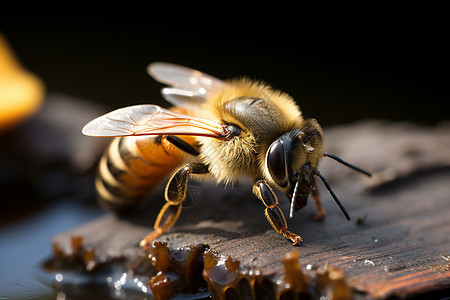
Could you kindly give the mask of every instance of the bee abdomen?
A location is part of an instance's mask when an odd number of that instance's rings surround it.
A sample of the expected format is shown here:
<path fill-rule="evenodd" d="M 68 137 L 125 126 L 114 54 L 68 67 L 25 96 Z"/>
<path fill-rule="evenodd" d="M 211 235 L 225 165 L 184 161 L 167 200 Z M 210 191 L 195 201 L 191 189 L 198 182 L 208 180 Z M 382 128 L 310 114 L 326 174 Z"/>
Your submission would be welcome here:
<path fill-rule="evenodd" d="M 142 138 L 132 137 L 115 138 L 107 149 L 100 162 L 95 183 L 97 192 L 97 197 L 100 204 L 106 209 L 116 211 L 122 211 L 132 209 L 143 204 L 153 190 L 165 179 L 175 166 L 181 162 L 182 156 L 172 147 L 168 147 L 161 142 L 169 143 L 159 136 Z"/>

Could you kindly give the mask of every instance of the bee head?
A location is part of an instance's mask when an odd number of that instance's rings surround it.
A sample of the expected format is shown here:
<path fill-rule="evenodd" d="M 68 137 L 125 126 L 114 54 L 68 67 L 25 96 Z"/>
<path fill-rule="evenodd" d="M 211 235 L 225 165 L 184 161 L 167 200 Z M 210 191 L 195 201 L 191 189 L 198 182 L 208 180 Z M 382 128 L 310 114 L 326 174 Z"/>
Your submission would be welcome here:
<path fill-rule="evenodd" d="M 306 205 L 309 193 L 314 189 L 315 175 L 322 181 L 332 197 L 340 208 L 348 221 L 350 216 L 324 177 L 318 170 L 318 166 L 320 159 L 324 156 L 329 157 L 346 166 L 370 177 L 370 173 L 353 165 L 334 155 L 323 152 L 323 133 L 318 123 L 313 119 L 304 120 L 304 125 L 286 133 L 277 138 L 269 147 L 266 154 L 265 164 L 268 175 L 281 191 L 284 191 L 291 202 L 290 211 L 290 217 L 292 218 L 295 210 L 299 209 Z"/>
<path fill-rule="evenodd" d="M 314 176 L 320 160 L 323 155 L 323 134 L 320 126 L 315 119 L 306 119 L 298 128 L 283 134 L 273 141 L 266 153 L 265 164 L 268 174 L 272 180 L 287 196 L 294 204 L 296 211 L 306 205 L 309 192 L 314 189 Z"/>

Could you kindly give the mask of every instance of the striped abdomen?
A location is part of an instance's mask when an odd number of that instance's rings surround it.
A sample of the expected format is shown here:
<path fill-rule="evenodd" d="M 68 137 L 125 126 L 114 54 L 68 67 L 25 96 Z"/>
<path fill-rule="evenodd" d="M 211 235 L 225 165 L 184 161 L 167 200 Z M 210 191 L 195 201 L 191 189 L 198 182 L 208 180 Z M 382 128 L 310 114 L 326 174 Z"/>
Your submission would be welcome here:
<path fill-rule="evenodd" d="M 185 153 L 176 147 L 162 136 L 145 136 L 141 137 L 119 137 L 114 139 L 105 152 L 100 162 L 97 176 L 95 182 L 98 201 L 106 209 L 117 211 L 121 211 L 138 206 L 146 200 L 151 192 L 160 185 L 174 169 L 184 161 Z M 193 143 L 193 137 L 182 137 L 189 143 Z"/>

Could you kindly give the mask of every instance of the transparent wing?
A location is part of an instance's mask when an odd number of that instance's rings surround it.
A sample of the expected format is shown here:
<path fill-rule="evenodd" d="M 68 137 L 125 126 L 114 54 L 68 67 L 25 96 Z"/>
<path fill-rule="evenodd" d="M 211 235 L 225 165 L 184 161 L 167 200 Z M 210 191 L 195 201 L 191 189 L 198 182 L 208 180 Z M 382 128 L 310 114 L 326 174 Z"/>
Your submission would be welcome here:
<path fill-rule="evenodd" d="M 167 88 L 162 88 L 161 92 L 162 96 L 170 103 L 175 106 L 181 107 L 187 109 L 191 111 L 195 111 L 200 109 L 201 105 L 206 101 L 207 94 L 198 91 L 192 90 L 188 90 L 176 88 Z"/>
<path fill-rule="evenodd" d="M 205 73 L 186 67 L 163 62 L 156 62 L 150 64 L 147 69 L 149 74 L 156 80 L 162 83 L 168 84 L 170 86 L 188 90 L 196 90 L 203 89 L 207 92 L 210 91 L 214 91 L 223 87 L 224 82 L 223 81 Z"/>
<path fill-rule="evenodd" d="M 106 114 L 95 119 L 90 122 L 83 128 L 82 133 L 89 136 L 129 136 L 152 135 L 182 135 L 203 136 L 212 137 L 220 139 L 225 139 L 229 136 L 224 126 L 217 122 L 208 119 L 174 112 L 160 107 L 156 105 L 136 105 L 119 109 Z"/>
<path fill-rule="evenodd" d="M 161 62 L 156 62 L 149 65 L 147 69 L 148 73 L 156 80 L 170 86 L 162 89 L 162 94 L 165 99 L 176 106 L 191 108 L 205 102 L 206 98 L 213 93 L 223 88 L 226 84 L 221 80 L 197 70 L 173 64 Z"/>

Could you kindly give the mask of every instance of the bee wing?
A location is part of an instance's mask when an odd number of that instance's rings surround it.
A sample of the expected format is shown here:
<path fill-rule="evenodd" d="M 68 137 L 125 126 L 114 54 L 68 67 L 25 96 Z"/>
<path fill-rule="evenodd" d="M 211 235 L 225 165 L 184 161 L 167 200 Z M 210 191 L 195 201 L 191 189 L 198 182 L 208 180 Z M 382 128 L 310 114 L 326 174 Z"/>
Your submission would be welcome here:
<path fill-rule="evenodd" d="M 206 92 L 210 91 L 214 91 L 223 87 L 224 83 L 223 81 L 205 73 L 187 67 L 163 62 L 150 63 L 147 70 L 150 75 L 156 80 L 174 87 L 189 90 L 197 91 L 203 88 Z"/>
<path fill-rule="evenodd" d="M 197 70 L 173 64 L 161 62 L 156 62 L 149 65 L 147 69 L 148 73 L 156 80 L 170 86 L 162 89 L 162 94 L 165 99 L 174 105 L 188 108 L 192 108 L 205 102 L 206 98 L 212 93 L 222 89 L 226 84 L 221 80 Z"/>
<path fill-rule="evenodd" d="M 156 105 L 136 105 L 115 110 L 93 120 L 83 127 L 82 133 L 89 136 L 129 136 L 152 135 L 182 135 L 203 136 L 212 137 L 220 139 L 226 139 L 228 135 L 224 126 L 217 122 L 204 118 L 174 112 L 160 107 Z"/>
<path fill-rule="evenodd" d="M 190 111 L 194 111 L 199 110 L 202 104 L 205 103 L 207 94 L 194 90 L 190 90 L 170 87 L 166 87 L 161 90 L 162 96 L 170 103 L 175 106 L 184 108 Z"/>

